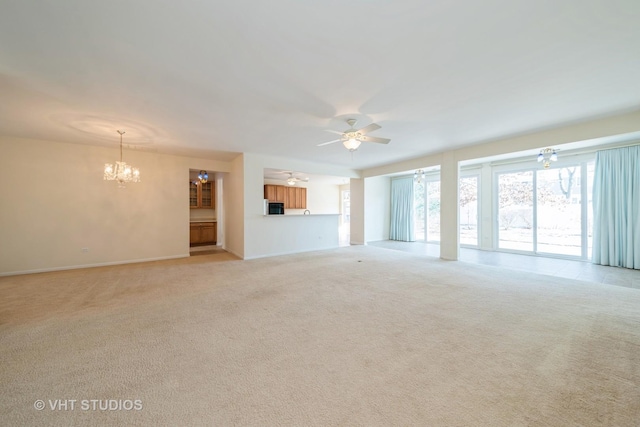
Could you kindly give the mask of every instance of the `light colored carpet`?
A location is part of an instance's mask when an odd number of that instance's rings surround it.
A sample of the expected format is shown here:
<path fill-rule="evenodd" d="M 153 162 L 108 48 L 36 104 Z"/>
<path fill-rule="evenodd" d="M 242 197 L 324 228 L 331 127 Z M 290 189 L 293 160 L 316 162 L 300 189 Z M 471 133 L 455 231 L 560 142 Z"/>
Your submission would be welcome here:
<path fill-rule="evenodd" d="M 2 425 L 298 425 L 561 426 L 632 426 L 640 424 L 640 290 L 568 280 L 457 262 L 447 262 L 379 248 L 361 246 L 248 261 L 234 260 L 231 255 L 204 255 L 180 260 L 0 278 L 0 417 Z M 92 399 L 104 401 L 141 400 L 142 410 L 83 410 L 79 402 Z M 49 399 L 76 399 L 75 410 L 51 410 Z M 40 412 L 33 407 L 37 399 L 45 400 L 46 408 Z"/>

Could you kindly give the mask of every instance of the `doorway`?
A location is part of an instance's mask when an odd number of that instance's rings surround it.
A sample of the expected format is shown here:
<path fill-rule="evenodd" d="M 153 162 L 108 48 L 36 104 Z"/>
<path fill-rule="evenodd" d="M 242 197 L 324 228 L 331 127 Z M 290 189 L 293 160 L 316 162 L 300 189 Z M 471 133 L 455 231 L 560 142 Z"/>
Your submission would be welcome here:
<path fill-rule="evenodd" d="M 189 252 L 198 254 L 204 252 L 220 249 L 224 242 L 223 223 L 223 199 L 222 195 L 223 187 L 223 175 L 212 171 L 190 169 L 188 186 L 189 196 Z"/>

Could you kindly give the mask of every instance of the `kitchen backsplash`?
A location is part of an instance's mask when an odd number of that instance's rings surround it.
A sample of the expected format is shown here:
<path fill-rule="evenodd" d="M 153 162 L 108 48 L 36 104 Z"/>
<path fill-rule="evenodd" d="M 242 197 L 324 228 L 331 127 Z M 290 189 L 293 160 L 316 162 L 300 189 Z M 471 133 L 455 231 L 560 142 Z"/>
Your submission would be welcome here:
<path fill-rule="evenodd" d="M 198 219 L 215 219 L 216 217 L 216 210 L 214 209 L 190 209 L 190 218 L 191 220 Z"/>

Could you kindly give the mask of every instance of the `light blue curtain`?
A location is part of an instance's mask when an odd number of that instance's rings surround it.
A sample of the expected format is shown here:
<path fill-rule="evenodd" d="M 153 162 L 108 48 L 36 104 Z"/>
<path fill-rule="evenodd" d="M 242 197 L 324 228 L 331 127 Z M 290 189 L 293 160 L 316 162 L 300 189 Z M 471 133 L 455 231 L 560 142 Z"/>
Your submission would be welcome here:
<path fill-rule="evenodd" d="M 636 269 L 640 269 L 640 145 L 628 147 L 598 151 L 596 157 L 593 191 L 593 206 L 594 212 L 593 235 L 593 246 L 592 263 Z"/>
<path fill-rule="evenodd" d="M 414 214 L 413 205 L 414 201 L 413 180 L 412 176 L 404 178 L 392 179 L 391 184 L 391 209 L 390 240 L 409 241 L 415 241 L 414 232 Z"/>

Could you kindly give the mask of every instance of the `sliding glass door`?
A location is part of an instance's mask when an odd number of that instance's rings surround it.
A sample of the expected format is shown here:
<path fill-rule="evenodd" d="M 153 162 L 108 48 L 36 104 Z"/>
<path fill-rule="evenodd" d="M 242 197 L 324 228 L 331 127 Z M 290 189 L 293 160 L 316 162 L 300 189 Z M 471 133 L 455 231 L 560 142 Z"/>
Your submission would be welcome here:
<path fill-rule="evenodd" d="M 583 161 L 561 167 L 548 169 L 532 168 L 527 170 L 498 172 L 496 176 L 497 196 L 497 248 L 502 250 L 527 252 L 572 257 L 588 258 L 591 254 L 591 188 L 593 180 L 593 161 Z"/>

